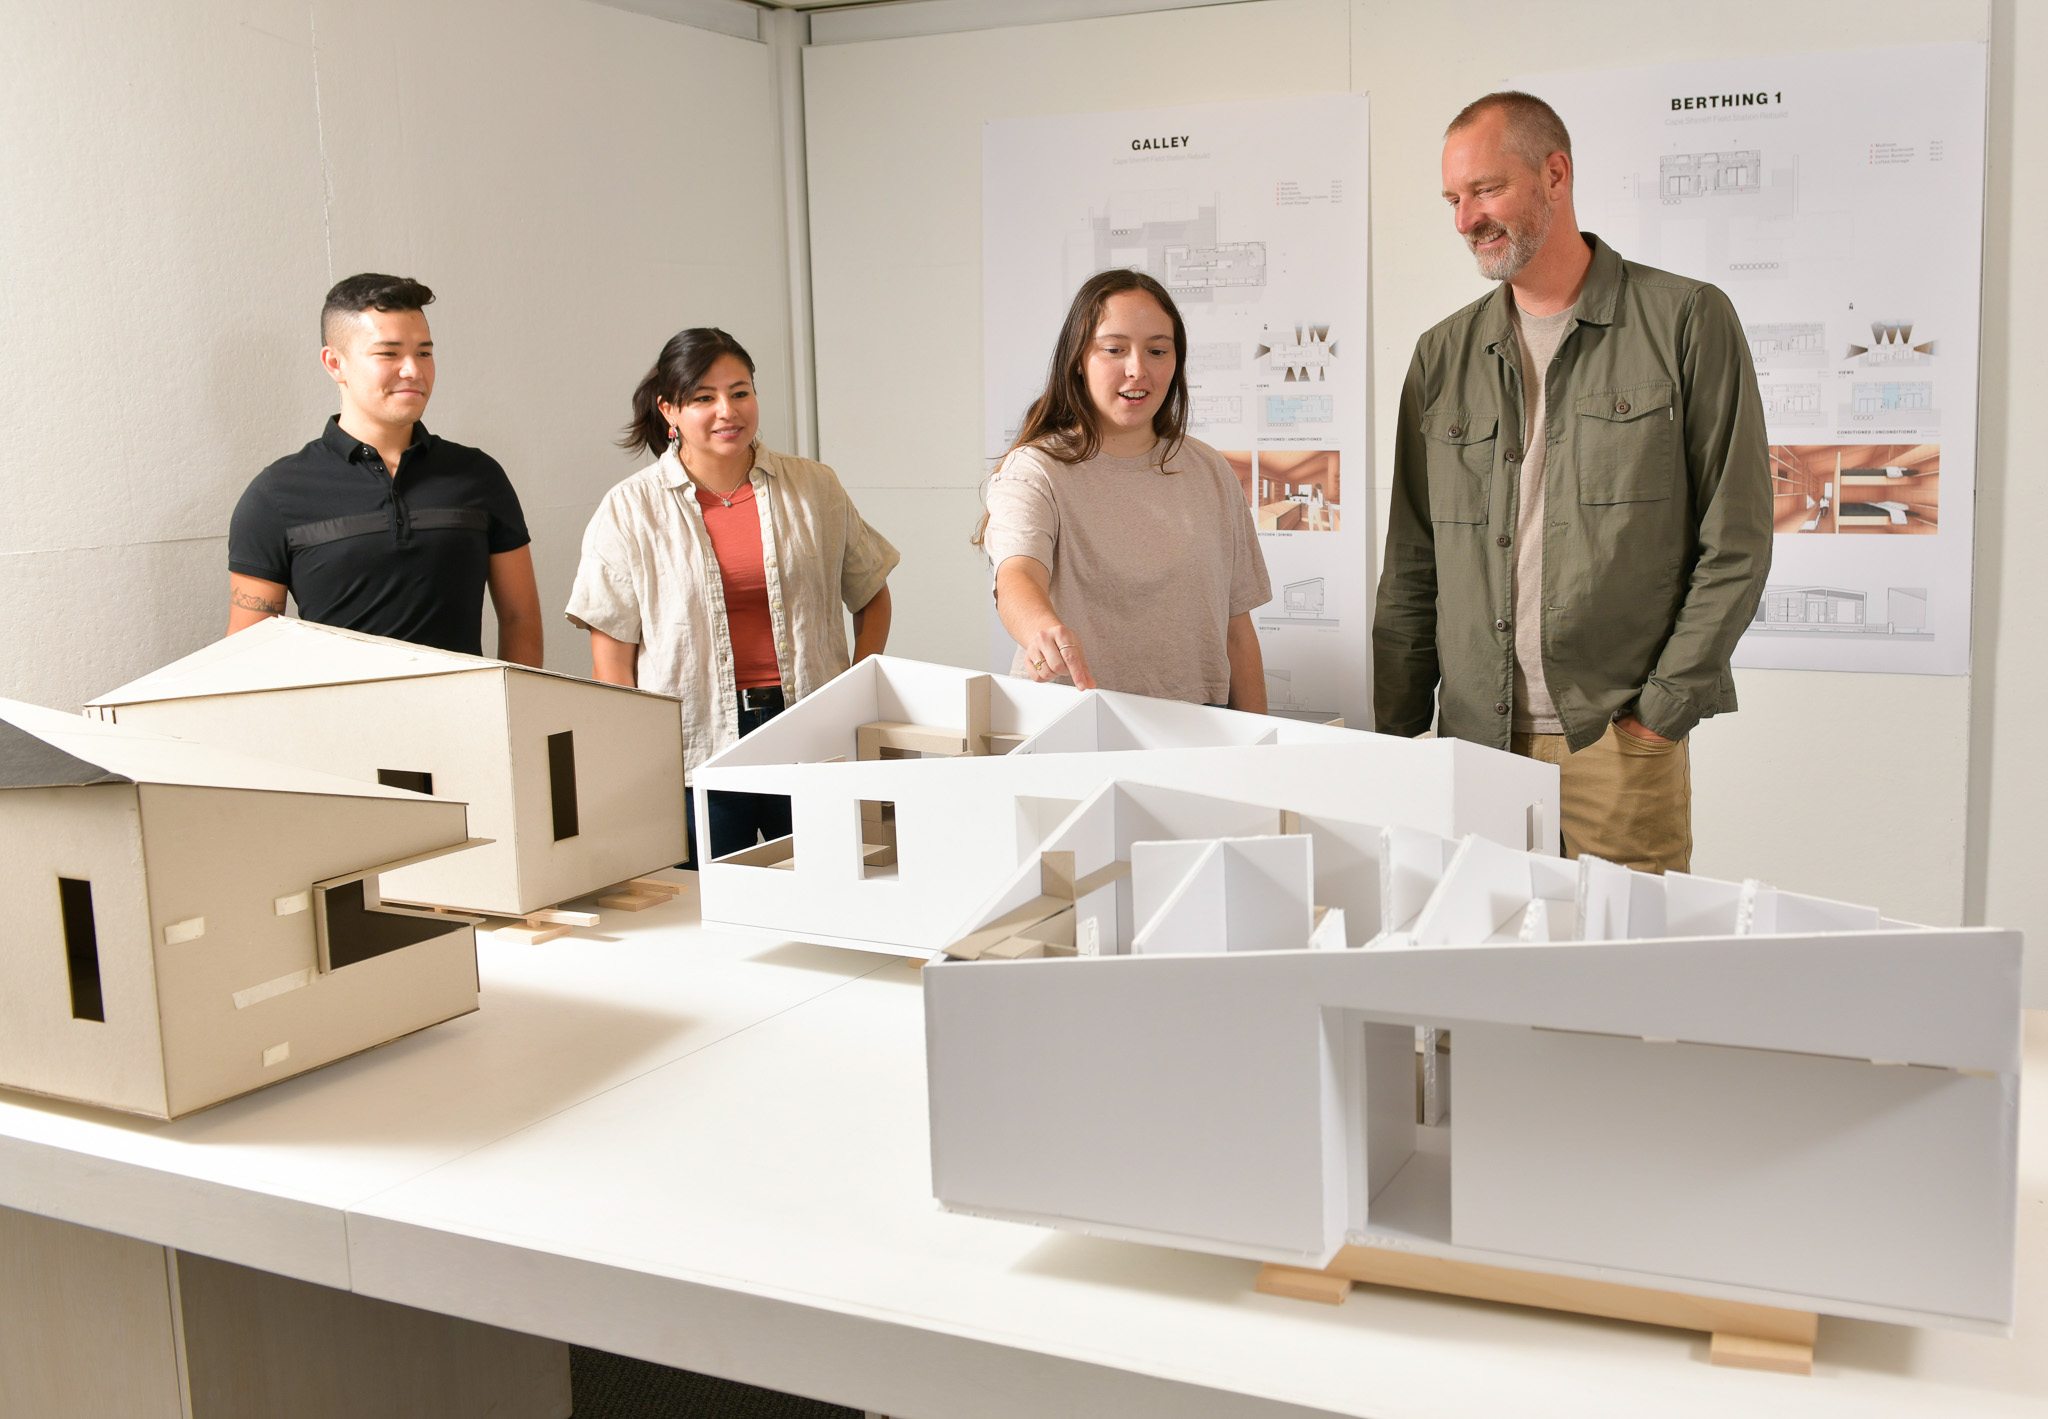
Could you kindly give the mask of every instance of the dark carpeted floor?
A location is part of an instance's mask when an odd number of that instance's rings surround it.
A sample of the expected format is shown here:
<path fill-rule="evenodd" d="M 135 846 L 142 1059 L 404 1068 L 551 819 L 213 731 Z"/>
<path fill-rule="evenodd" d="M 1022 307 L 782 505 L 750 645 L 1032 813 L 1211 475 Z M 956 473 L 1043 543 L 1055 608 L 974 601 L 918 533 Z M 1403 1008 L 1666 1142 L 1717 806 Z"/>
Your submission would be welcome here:
<path fill-rule="evenodd" d="M 570 1347 L 574 1419 L 862 1419 L 861 1411 L 574 1346 Z"/>

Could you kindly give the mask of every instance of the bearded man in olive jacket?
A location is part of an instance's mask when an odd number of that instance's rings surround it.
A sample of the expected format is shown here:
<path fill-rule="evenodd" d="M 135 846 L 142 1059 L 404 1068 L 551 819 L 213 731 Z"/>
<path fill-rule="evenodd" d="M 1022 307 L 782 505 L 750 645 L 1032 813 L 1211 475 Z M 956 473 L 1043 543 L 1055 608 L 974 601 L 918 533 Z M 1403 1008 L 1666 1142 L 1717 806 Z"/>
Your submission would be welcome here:
<path fill-rule="evenodd" d="M 1757 608 L 1769 567 L 1774 526 L 1764 419 L 1749 348 L 1731 303 L 1717 287 L 1631 263 L 1576 225 L 1569 136 L 1550 106 L 1527 94 L 1496 93 L 1467 106 L 1446 132 L 1442 181 L 1456 227 L 1497 289 L 1420 338 L 1400 403 L 1391 514 L 1374 630 L 1376 719 L 1380 731 L 1411 736 L 1429 729 L 1559 764 L 1563 847 L 1651 871 L 1688 870 L 1691 851 L 1688 733 L 1703 718 L 1737 708 L 1729 657 Z"/>

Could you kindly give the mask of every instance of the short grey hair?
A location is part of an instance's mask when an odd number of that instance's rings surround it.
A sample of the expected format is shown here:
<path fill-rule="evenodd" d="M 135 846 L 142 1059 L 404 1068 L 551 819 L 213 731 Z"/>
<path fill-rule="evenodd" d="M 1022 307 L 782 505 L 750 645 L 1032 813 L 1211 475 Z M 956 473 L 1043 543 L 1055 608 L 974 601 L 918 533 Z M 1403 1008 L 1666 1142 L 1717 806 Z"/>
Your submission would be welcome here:
<path fill-rule="evenodd" d="M 1501 91 L 1488 94 L 1466 105 L 1444 130 L 1446 139 L 1497 110 L 1505 117 L 1508 146 L 1534 170 L 1541 170 L 1550 154 L 1560 152 L 1571 157 L 1571 141 L 1567 129 L 1553 108 L 1544 100 L 1522 91 Z"/>

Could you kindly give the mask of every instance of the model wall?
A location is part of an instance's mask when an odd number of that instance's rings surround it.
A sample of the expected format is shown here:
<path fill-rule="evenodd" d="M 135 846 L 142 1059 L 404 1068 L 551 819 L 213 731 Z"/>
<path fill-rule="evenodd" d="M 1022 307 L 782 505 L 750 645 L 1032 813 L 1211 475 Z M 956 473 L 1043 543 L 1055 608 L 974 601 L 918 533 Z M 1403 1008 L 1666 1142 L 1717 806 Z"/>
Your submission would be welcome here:
<path fill-rule="evenodd" d="M 588 673 L 587 640 L 562 621 L 583 527 L 603 491 L 638 465 L 612 447 L 632 388 L 668 334 L 688 323 L 721 322 L 761 361 L 766 436 L 787 446 L 791 381 L 774 63 L 768 46 L 578 0 L 75 0 L 74 4 L 1 6 L 0 159 L 0 381 L 6 515 L 0 527 L 0 693 L 67 709 L 218 637 L 226 620 L 225 532 L 234 501 L 261 466 L 311 439 L 337 404 L 317 361 L 318 302 L 333 279 L 367 268 L 415 275 L 432 285 L 440 381 L 426 420 L 434 431 L 494 453 L 518 487 L 533 534 L 551 666 Z"/>
<path fill-rule="evenodd" d="M 2037 0 L 1933 4 L 1920 0 L 1734 0 L 1703 27 L 1697 6 L 1674 0 L 1582 0 L 1548 19 L 1502 0 L 1439 7 L 1398 0 L 1265 0 L 1198 9 L 815 47 L 805 53 L 821 448 L 905 549 L 894 650 L 962 664 L 987 664 L 986 567 L 968 546 L 980 476 L 980 126 L 992 118 L 1349 90 L 1372 94 L 1375 549 L 1383 537 L 1393 412 L 1416 335 L 1486 289 L 1451 230 L 1439 192 L 1441 130 L 1464 101 L 1521 75 L 1569 69 L 1962 40 L 1991 41 L 1975 675 L 1927 677 L 1738 670 L 1741 713 L 1704 724 L 1694 740 L 1696 869 L 1723 878 L 1757 876 L 1926 922 L 1990 921 L 2030 931 L 2030 1003 L 2048 1007 L 2048 877 L 2036 869 L 2048 842 L 2033 804 L 2048 776 L 2048 755 L 2029 711 L 2048 700 L 2048 660 L 2039 654 L 2036 607 L 2048 603 L 2048 563 L 2030 551 L 2033 527 L 2048 510 L 2048 486 L 2029 476 L 2013 345 L 2048 314 L 2048 273 L 2013 261 L 2015 234 L 2041 224 L 2048 202 L 2022 175 L 2014 136 L 2048 129 L 2048 6 Z M 903 441 L 895 401 L 874 397 L 875 331 L 913 351 L 949 349 L 947 360 L 915 359 L 923 438 Z"/>

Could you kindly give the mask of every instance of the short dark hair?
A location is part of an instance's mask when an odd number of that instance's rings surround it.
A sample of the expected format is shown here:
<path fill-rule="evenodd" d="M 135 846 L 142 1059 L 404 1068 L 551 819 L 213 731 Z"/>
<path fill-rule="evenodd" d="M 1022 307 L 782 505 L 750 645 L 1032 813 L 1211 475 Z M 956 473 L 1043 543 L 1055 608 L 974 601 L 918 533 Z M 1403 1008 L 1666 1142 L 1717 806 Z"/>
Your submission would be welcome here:
<path fill-rule="evenodd" d="M 643 448 L 658 459 L 669 446 L 668 422 L 658 406 L 662 401 L 680 407 L 722 356 L 736 356 L 753 376 L 757 367 L 749 354 L 732 335 L 717 327 L 694 327 L 680 331 L 666 342 L 656 361 L 632 395 L 632 417 L 617 443 L 629 452 Z"/>
<path fill-rule="evenodd" d="M 1550 154 L 1560 152 L 1571 157 L 1571 140 L 1567 129 L 1553 108 L 1542 99 L 1523 91 L 1498 91 L 1481 97 L 1466 105 L 1451 122 L 1445 131 L 1446 138 L 1471 125 L 1490 112 L 1498 111 L 1504 114 L 1509 147 L 1533 169 L 1541 170 Z"/>
<path fill-rule="evenodd" d="M 323 344 L 332 345 L 331 332 L 338 318 L 357 315 L 372 309 L 380 311 L 419 311 L 435 300 L 434 291 L 416 280 L 379 273 L 362 273 L 344 279 L 333 286 L 326 295 L 321 314 L 321 335 Z"/>

